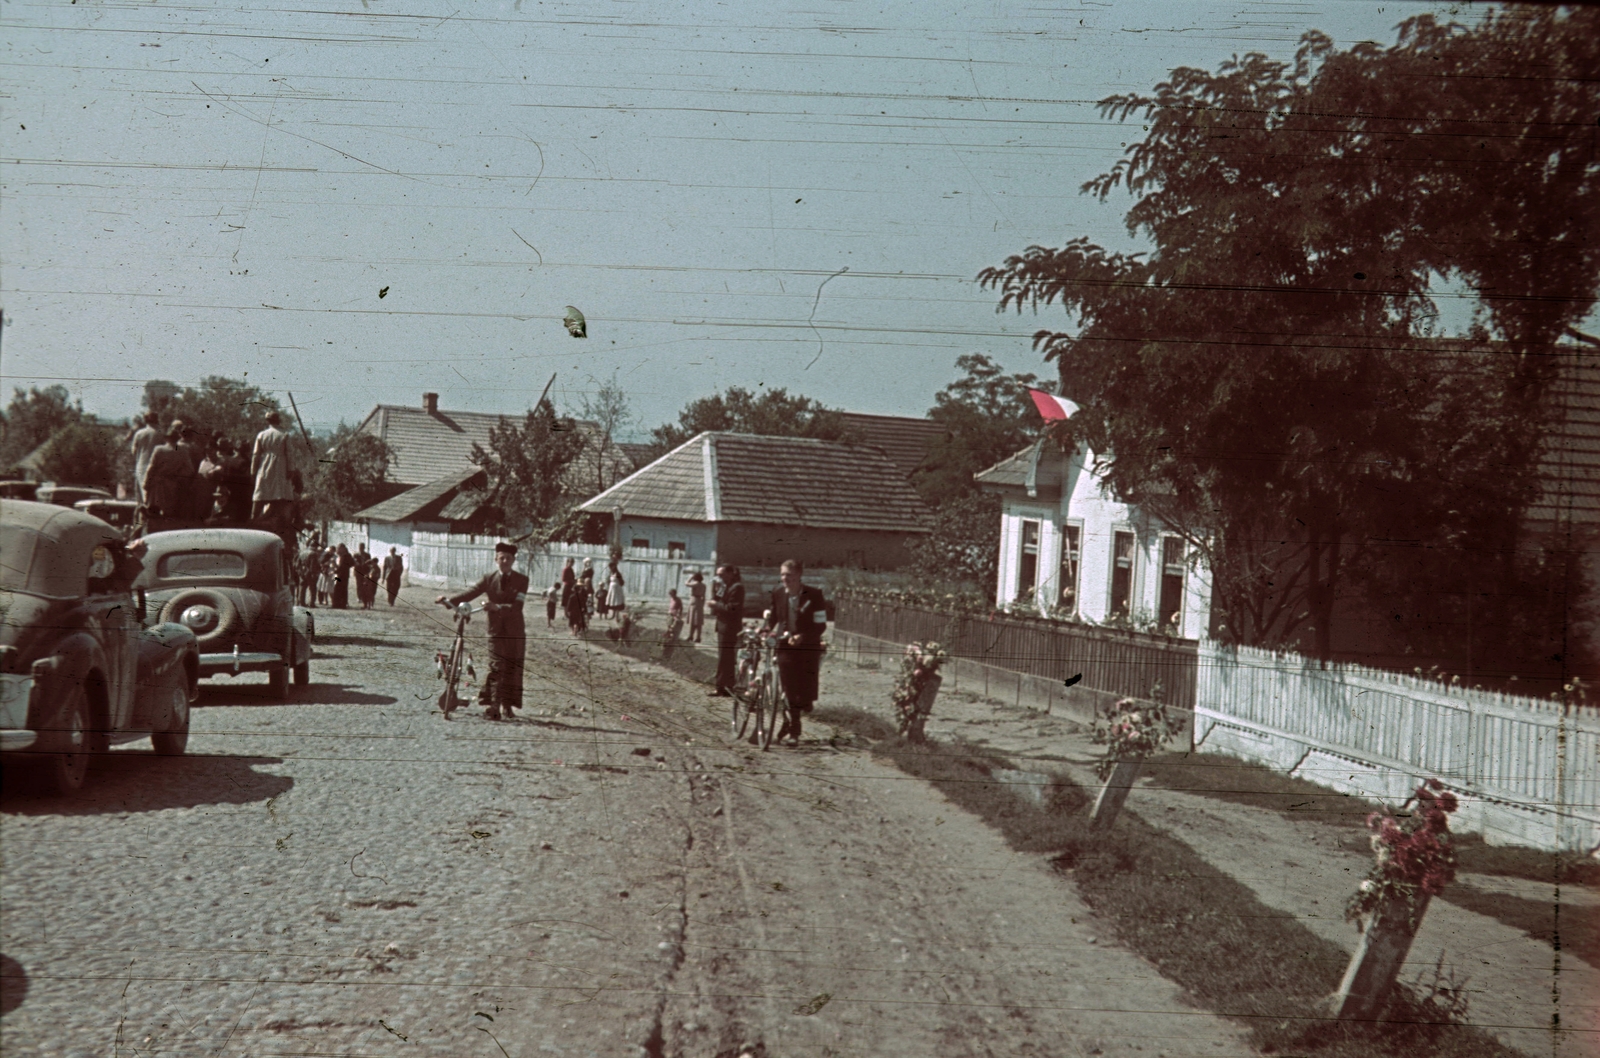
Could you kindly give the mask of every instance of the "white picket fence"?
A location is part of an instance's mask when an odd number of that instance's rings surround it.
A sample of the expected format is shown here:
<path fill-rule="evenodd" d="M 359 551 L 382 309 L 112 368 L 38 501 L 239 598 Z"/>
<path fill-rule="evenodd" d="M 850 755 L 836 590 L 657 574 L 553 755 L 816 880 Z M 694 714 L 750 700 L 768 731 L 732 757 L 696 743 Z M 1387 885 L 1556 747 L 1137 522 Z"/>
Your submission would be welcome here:
<path fill-rule="evenodd" d="M 411 583 L 456 589 L 474 582 L 494 568 L 493 548 L 497 538 L 414 532 L 409 548 L 408 573 Z M 619 566 L 628 600 L 666 600 L 668 588 L 676 588 L 687 601 L 686 583 L 689 573 L 700 571 L 709 582 L 713 571 L 710 561 L 672 557 L 663 549 L 624 548 Z M 558 579 L 566 557 L 573 557 L 575 568 L 581 572 L 584 560 L 590 560 L 595 568 L 597 588 L 605 582 L 610 551 L 606 545 L 554 544 L 535 549 L 521 548 L 514 567 L 528 575 L 533 592 L 540 593 Z"/>
<path fill-rule="evenodd" d="M 1195 736 L 1196 748 L 1259 761 L 1333 788 L 1396 804 L 1406 799 L 1419 781 L 1435 777 L 1457 792 L 1463 804 L 1454 824 L 1456 830 L 1480 832 L 1491 842 L 1588 851 L 1600 846 L 1600 709 L 1482 691 L 1350 665 L 1322 667 L 1308 658 L 1226 646 L 1208 640 L 1200 643 Z"/>

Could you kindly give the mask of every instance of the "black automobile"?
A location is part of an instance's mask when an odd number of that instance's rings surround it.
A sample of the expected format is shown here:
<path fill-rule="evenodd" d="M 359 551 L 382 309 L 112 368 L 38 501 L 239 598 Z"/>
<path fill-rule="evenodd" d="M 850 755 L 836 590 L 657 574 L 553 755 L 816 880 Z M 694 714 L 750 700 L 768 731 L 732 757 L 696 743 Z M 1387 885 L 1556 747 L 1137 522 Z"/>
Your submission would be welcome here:
<path fill-rule="evenodd" d="M 311 612 L 294 604 L 290 562 L 292 555 L 278 535 L 260 530 L 233 528 L 192 528 L 145 535 L 143 569 L 136 584 L 146 592 L 149 608 L 164 621 L 180 623 L 199 639 L 199 678 L 263 671 L 269 675 L 269 693 L 280 701 L 288 696 L 290 676 L 296 686 L 309 684 L 314 622 Z"/>
<path fill-rule="evenodd" d="M 150 737 L 158 754 L 176 755 L 185 752 L 199 669 L 197 638 L 181 625 L 157 623 L 146 628 L 146 612 L 133 587 L 140 565 L 138 545 L 126 546 L 120 530 L 92 516 L 56 505 L 0 498 L 0 749 L 10 761 L 41 764 L 45 783 L 57 793 L 70 794 L 84 786 L 90 758 L 119 743 Z"/>

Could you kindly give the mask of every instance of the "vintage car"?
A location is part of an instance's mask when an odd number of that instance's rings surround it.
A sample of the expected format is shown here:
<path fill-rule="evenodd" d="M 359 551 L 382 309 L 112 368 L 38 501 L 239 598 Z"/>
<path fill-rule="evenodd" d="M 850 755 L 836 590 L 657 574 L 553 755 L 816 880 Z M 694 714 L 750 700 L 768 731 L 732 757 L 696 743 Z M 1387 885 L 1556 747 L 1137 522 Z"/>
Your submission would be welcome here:
<path fill-rule="evenodd" d="M 47 483 L 39 486 L 34 497 L 40 502 L 48 503 L 73 508 L 79 501 L 87 499 L 109 500 L 114 498 L 111 493 L 102 488 L 82 485 Z"/>
<path fill-rule="evenodd" d="M 173 755 L 184 753 L 200 665 L 195 634 L 177 624 L 146 625 L 146 611 L 132 588 L 140 565 L 137 545 L 125 547 L 122 532 L 100 520 L 66 507 L 0 498 L 0 752 L 42 765 L 47 786 L 64 795 L 83 787 L 90 758 L 119 743 L 150 736 L 157 753 Z"/>
<path fill-rule="evenodd" d="M 100 519 L 127 532 L 137 521 L 138 505 L 135 501 L 98 498 L 90 498 L 77 500 L 72 506 L 78 510 Z"/>
<path fill-rule="evenodd" d="M 199 638 L 199 678 L 263 671 L 269 675 L 269 694 L 280 700 L 288 697 L 291 672 L 295 686 L 309 684 L 314 622 L 311 612 L 294 604 L 291 571 L 292 555 L 278 535 L 260 530 L 233 528 L 188 528 L 150 534 L 143 538 L 146 552 L 136 586 L 145 590 L 150 608 L 163 621 L 179 622 Z"/>

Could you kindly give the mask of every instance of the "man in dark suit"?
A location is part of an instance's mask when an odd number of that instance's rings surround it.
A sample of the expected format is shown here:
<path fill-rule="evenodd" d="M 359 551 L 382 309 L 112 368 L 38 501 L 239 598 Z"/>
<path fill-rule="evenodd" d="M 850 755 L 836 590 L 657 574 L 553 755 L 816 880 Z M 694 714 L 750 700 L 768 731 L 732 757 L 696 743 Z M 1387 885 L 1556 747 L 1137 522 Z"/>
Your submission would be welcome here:
<path fill-rule="evenodd" d="M 827 622 L 826 602 L 820 589 L 802 584 L 802 566 L 791 558 L 780 565 L 781 586 L 772 591 L 764 632 L 779 636 L 776 660 L 783 692 L 788 702 L 788 714 L 778 736 L 790 745 L 798 745 L 801 733 L 802 715 L 811 711 L 818 695 L 818 679 L 823 648 L 822 638 Z"/>
<path fill-rule="evenodd" d="M 523 677 L 526 640 L 523 610 L 529 585 L 529 578 L 513 568 L 517 548 L 514 544 L 502 542 L 495 546 L 496 571 L 487 575 L 471 588 L 454 596 L 439 595 L 435 601 L 452 606 L 469 601 L 481 595 L 485 596 L 489 643 L 490 665 L 481 693 L 488 720 L 514 719 L 513 709 L 522 707 Z"/>
<path fill-rule="evenodd" d="M 707 696 L 724 697 L 731 695 L 736 678 L 738 637 L 742 628 L 745 590 L 737 566 L 721 566 L 717 572 L 717 580 L 713 583 L 710 607 L 715 619 L 718 648 L 718 664 L 714 688 Z"/>

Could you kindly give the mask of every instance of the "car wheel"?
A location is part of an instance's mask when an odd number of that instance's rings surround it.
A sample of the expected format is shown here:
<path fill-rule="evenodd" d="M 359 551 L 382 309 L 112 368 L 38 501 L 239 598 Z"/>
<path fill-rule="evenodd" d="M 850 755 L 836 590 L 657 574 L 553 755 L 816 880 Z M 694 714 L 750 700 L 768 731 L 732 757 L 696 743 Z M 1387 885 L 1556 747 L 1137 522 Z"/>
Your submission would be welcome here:
<path fill-rule="evenodd" d="M 166 692 L 169 697 L 169 714 L 167 730 L 152 733 L 152 743 L 156 754 L 173 756 L 185 754 L 190 724 L 190 712 L 189 699 L 184 679 L 180 676 L 172 681 Z"/>
<path fill-rule="evenodd" d="M 297 664 L 293 668 L 293 684 L 298 687 L 303 687 L 308 685 L 310 681 L 309 660 L 304 660 Z"/>
<path fill-rule="evenodd" d="M 274 667 L 269 674 L 269 696 L 276 700 L 284 700 L 288 698 L 289 692 L 289 679 L 290 673 L 288 663 L 283 663 Z"/>
<path fill-rule="evenodd" d="M 58 749 L 46 758 L 44 779 L 47 789 L 59 796 L 71 796 L 82 789 L 86 782 L 90 753 L 91 732 L 90 714 L 87 696 L 81 683 L 74 682 L 64 713 L 64 730 L 56 733 Z"/>

